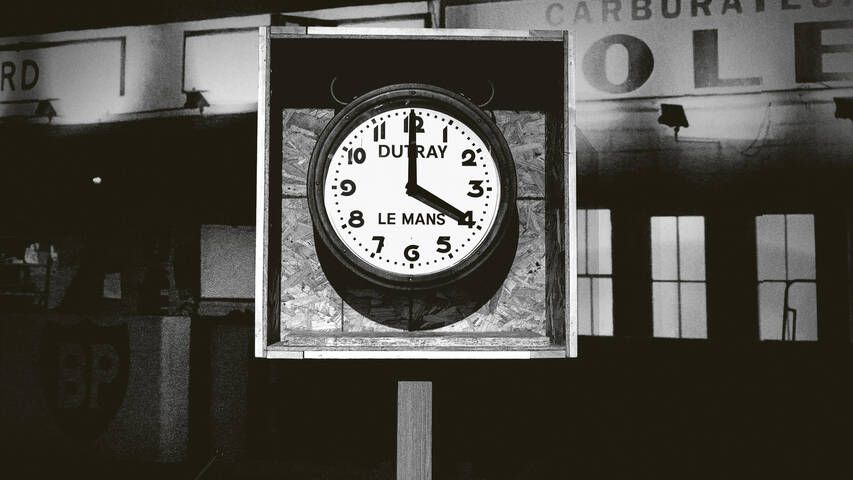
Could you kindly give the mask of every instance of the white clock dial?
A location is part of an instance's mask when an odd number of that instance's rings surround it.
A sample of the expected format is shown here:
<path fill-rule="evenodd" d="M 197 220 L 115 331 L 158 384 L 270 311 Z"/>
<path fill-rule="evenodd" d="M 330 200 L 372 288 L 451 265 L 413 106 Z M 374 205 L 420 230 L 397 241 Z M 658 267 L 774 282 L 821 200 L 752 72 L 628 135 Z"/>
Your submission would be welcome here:
<path fill-rule="evenodd" d="M 494 227 L 501 198 L 501 181 L 497 166 L 487 143 L 462 121 L 439 111 L 428 108 L 397 108 L 373 115 L 356 125 L 331 154 L 322 188 L 325 211 L 334 232 L 347 249 L 364 262 L 382 271 L 409 276 L 430 275 L 450 269 L 474 253 Z M 414 144 L 414 159 L 410 158 L 410 143 Z M 412 160 L 416 171 L 412 178 L 410 164 Z"/>

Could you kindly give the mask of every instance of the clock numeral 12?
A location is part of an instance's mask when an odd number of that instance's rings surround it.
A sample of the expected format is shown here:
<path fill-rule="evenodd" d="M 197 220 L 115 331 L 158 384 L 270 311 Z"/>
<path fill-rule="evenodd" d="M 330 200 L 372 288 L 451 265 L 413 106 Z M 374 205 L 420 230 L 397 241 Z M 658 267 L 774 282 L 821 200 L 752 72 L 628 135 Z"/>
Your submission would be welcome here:
<path fill-rule="evenodd" d="M 424 133 L 425 131 L 423 128 L 423 119 L 420 115 L 415 115 L 415 133 Z M 407 133 L 409 132 L 409 124 L 410 120 L 408 114 L 404 119 L 404 132 Z"/>
<path fill-rule="evenodd" d="M 447 143 L 448 141 L 448 126 L 443 127 L 442 138 L 443 143 Z"/>
<path fill-rule="evenodd" d="M 363 148 L 357 147 L 359 148 L 352 149 L 348 151 L 348 164 L 352 164 L 354 162 L 358 164 L 362 164 L 366 159 L 366 153 Z"/>

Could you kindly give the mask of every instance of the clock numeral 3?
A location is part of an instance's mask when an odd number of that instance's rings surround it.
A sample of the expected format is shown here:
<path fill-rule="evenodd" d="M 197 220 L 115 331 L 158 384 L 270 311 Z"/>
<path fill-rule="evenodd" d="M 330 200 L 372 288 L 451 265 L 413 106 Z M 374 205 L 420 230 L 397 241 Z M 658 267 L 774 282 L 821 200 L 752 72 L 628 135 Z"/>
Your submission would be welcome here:
<path fill-rule="evenodd" d="M 356 184 L 352 180 L 346 179 L 341 182 L 340 187 L 342 192 L 341 195 L 346 196 L 350 196 L 354 194 L 356 190 Z"/>
<path fill-rule="evenodd" d="M 357 210 L 353 210 L 350 214 L 350 217 L 348 221 L 349 225 L 354 228 L 358 228 L 364 225 L 363 215 L 361 211 Z"/>
<path fill-rule="evenodd" d="M 354 162 L 358 164 L 362 164 L 366 159 L 366 153 L 363 148 L 357 147 L 359 148 L 352 149 L 348 151 L 348 164 L 352 164 Z"/>
<path fill-rule="evenodd" d="M 378 242 L 377 247 L 375 253 L 381 253 L 382 250 L 384 246 L 385 237 L 383 236 L 373 236 L 372 239 L 373 240 Z"/>
<path fill-rule="evenodd" d="M 418 245 L 410 245 L 405 248 L 404 252 L 404 256 L 407 260 L 411 261 L 415 261 L 419 259 Z"/>
<path fill-rule="evenodd" d="M 439 236 L 436 243 L 440 247 L 435 250 L 439 253 L 446 253 L 451 251 L 450 236 Z"/>
<path fill-rule="evenodd" d="M 458 222 L 459 225 L 465 225 L 472 229 L 475 224 L 475 223 L 473 219 L 473 212 L 471 211 L 465 211 L 463 217 Z"/>
<path fill-rule="evenodd" d="M 462 154 L 462 166 L 476 166 L 474 159 L 476 155 L 474 151 L 469 149 L 465 149 Z"/>
<path fill-rule="evenodd" d="M 467 193 L 468 196 L 473 197 L 480 197 L 484 194 L 484 189 L 480 186 L 484 181 L 477 180 L 473 180 L 468 182 L 472 187 L 472 191 Z"/>

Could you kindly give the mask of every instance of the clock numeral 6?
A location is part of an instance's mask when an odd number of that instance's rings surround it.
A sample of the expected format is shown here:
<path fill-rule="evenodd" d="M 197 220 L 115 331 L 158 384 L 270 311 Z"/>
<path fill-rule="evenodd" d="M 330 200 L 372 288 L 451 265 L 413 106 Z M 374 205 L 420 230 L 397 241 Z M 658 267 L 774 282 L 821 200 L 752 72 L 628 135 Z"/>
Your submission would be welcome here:
<path fill-rule="evenodd" d="M 471 211 L 466 211 L 463 216 L 458 222 L 459 225 L 464 225 L 469 227 L 470 228 L 474 228 L 472 227 L 476 224 L 475 223 L 473 219 L 473 212 Z"/>
<path fill-rule="evenodd" d="M 419 259 L 418 245 L 410 245 L 405 248 L 404 253 L 404 257 L 409 261 L 415 261 Z"/>
<path fill-rule="evenodd" d="M 474 151 L 469 149 L 465 149 L 462 154 L 462 166 L 476 166 L 474 159 L 476 155 Z"/>
<path fill-rule="evenodd" d="M 356 148 L 348 151 L 348 164 L 352 164 L 354 162 L 358 164 L 362 164 L 366 159 L 366 153 L 364 149 L 360 147 Z"/>
<path fill-rule="evenodd" d="M 373 236 L 372 239 L 373 240 L 378 242 L 377 247 L 375 253 L 381 253 L 382 250 L 384 245 L 385 237 L 383 236 Z"/>
<path fill-rule="evenodd" d="M 472 180 L 468 182 L 472 187 L 472 191 L 467 193 L 468 196 L 473 197 L 480 197 L 484 194 L 484 189 L 480 185 L 484 182 L 480 180 Z"/>
<path fill-rule="evenodd" d="M 354 228 L 358 228 L 364 225 L 363 214 L 360 210 L 354 210 L 350 212 L 350 217 L 348 221 L 349 225 Z"/>
<path fill-rule="evenodd" d="M 446 253 L 451 251 L 450 236 L 439 236 L 436 243 L 440 247 L 435 250 L 439 253 Z"/>
<path fill-rule="evenodd" d="M 352 180 L 346 179 L 341 182 L 340 187 L 343 196 L 350 196 L 354 194 L 356 190 L 356 184 Z"/>

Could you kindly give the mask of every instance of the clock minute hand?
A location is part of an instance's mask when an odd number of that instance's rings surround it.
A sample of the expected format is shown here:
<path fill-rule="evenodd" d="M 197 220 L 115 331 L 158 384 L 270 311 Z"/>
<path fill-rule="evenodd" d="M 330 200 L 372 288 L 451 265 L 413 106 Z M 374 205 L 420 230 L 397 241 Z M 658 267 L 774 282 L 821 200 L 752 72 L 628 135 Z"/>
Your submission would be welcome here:
<path fill-rule="evenodd" d="M 406 191 L 409 195 L 427 205 L 449 216 L 458 222 L 462 220 L 465 215 L 465 213 L 451 205 L 447 202 L 423 188 L 419 186 L 417 186 Z"/>
<path fill-rule="evenodd" d="M 407 169 L 408 175 L 408 180 L 406 185 L 407 193 L 412 189 L 417 188 L 417 146 L 415 114 L 414 110 L 412 109 L 409 114 L 408 125 L 409 135 L 408 140 L 408 165 Z"/>

